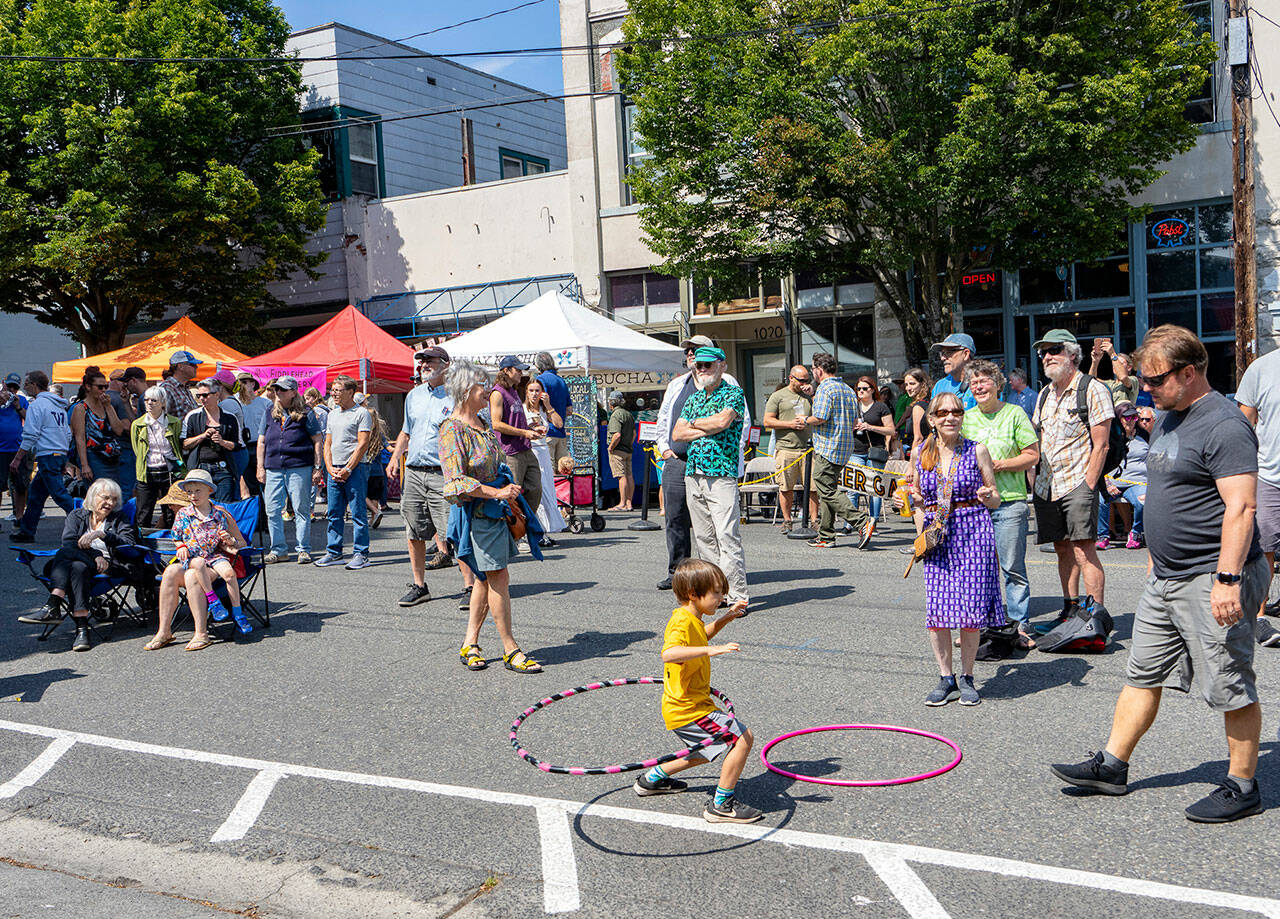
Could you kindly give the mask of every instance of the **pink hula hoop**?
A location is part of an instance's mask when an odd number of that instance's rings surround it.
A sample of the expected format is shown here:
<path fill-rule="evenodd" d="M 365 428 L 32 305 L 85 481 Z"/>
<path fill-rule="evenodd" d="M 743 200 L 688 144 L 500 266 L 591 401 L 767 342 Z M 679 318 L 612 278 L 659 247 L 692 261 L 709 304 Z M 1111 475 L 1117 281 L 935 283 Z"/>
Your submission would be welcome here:
<path fill-rule="evenodd" d="M 963 755 L 958 745 L 946 737 L 922 730 L 898 726 L 870 724 L 848 724 L 813 727 L 786 733 L 771 740 L 761 749 L 760 756 L 762 762 L 768 770 L 794 780 L 811 783 L 847 787 L 873 787 L 906 784 L 921 781 L 944 774 L 954 768 L 961 762 Z M 912 776 L 884 780 L 854 781 L 828 779 L 801 775 L 784 770 L 773 765 L 768 759 L 769 750 L 780 742 L 802 735 L 840 730 L 875 730 L 897 732 L 924 737 L 948 745 L 956 754 L 950 763 L 938 769 Z"/>

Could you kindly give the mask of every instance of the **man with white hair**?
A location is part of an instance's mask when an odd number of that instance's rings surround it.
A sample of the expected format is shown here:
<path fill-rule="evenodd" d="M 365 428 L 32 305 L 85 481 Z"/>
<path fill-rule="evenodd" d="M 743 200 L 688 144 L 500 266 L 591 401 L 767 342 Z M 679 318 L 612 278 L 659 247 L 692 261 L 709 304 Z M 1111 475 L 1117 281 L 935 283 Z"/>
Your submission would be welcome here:
<path fill-rule="evenodd" d="M 1070 617 L 1082 606 L 1078 594 L 1081 575 L 1084 581 L 1085 595 L 1103 606 L 1105 579 L 1095 543 L 1099 496 L 1111 425 L 1116 413 L 1107 385 L 1080 372 L 1081 348 L 1072 332 L 1056 328 L 1032 345 L 1042 360 L 1044 374 L 1050 381 L 1040 396 L 1032 421 L 1039 433 L 1041 461 L 1035 480 L 1034 499 L 1038 544 L 1054 544 L 1065 608 L 1053 625 L 1043 624 L 1036 629 L 1043 634 Z M 1085 385 L 1084 413 L 1081 409 L 1080 387 Z"/>

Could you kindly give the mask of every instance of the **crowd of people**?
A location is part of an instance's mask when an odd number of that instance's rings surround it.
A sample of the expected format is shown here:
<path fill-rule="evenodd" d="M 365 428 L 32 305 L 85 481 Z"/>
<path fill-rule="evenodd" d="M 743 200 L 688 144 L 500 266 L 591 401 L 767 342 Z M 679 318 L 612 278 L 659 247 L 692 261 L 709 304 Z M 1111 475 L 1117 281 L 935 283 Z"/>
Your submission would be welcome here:
<path fill-rule="evenodd" d="M 1224 713 L 1230 749 L 1229 776 L 1213 795 L 1187 809 L 1190 819 L 1212 822 L 1246 816 L 1259 808 L 1254 776 L 1260 720 L 1252 661 L 1254 646 L 1280 646 L 1280 633 L 1261 616 L 1280 535 L 1280 351 L 1253 363 L 1233 402 L 1208 387 L 1205 348 L 1191 332 L 1173 325 L 1153 328 L 1132 357 L 1095 339 L 1088 374 L 1081 369 L 1083 350 L 1070 331 L 1052 329 L 1033 344 L 1047 385 L 1036 393 L 1024 373 L 976 357 L 973 338 L 958 332 L 933 345 L 945 374 L 933 382 L 922 367 L 906 371 L 898 398 L 865 375 L 850 386 L 834 356 L 818 351 L 768 398 L 761 424 L 771 432 L 782 533 L 794 528 L 802 488 L 818 530 L 808 546 L 830 550 L 845 533 L 867 548 L 883 516 L 879 495 L 852 493 L 841 481 L 849 463 L 894 481 L 894 506 L 911 518 L 908 553 L 923 567 L 925 626 L 939 675 L 924 704 L 981 703 L 973 668 L 982 629 L 1012 628 L 1027 650 L 1064 623 L 1106 610 L 1103 556 L 1118 525 L 1129 549 L 1150 548 L 1150 574 L 1135 620 L 1127 677 L 1106 748 L 1089 761 L 1052 767 L 1063 781 L 1113 794 L 1126 792 L 1127 760 L 1156 715 L 1162 686 L 1188 690 L 1194 672 L 1211 707 Z M 270 380 L 262 391 L 250 375 L 220 371 L 196 382 L 201 362 L 185 350 L 173 353 L 166 377 L 152 385 L 138 367 L 109 376 L 89 367 L 74 403 L 54 393 L 42 371 L 7 378 L 0 402 L 1 488 L 12 494 L 16 542 L 31 542 L 44 505 L 50 498 L 68 512 L 61 546 L 46 569 L 52 594 L 43 610 L 22 620 L 49 626 L 69 613 L 76 621 L 74 648 L 87 650 L 88 585 L 151 525 L 156 506 L 175 541 L 177 559 L 161 575 L 158 630 L 147 650 L 168 646 L 179 589 L 185 586 L 196 629 L 188 651 L 209 646 L 207 621 L 233 618 L 243 632 L 253 628 L 240 606 L 235 560 L 246 541 L 226 505 L 261 493 L 268 536 L 267 565 L 290 559 L 284 524 L 292 518 L 297 562 L 356 570 L 366 567 L 388 480 L 399 485 L 411 579 L 401 607 L 429 600 L 424 571 L 457 566 L 467 620 L 458 659 L 471 671 L 489 666 L 479 642 L 484 621 L 493 617 L 506 670 L 528 674 L 543 670 L 514 637 L 509 568 L 523 539 L 536 559 L 565 524 L 556 505 L 557 470 L 571 466 L 565 430 L 574 406 L 549 354 L 537 355 L 535 370 L 515 355 L 501 359 L 496 373 L 430 346 L 415 353 L 416 386 L 406 397 L 403 427 L 394 441 L 352 377 L 334 377 L 327 399 L 287 375 Z M 717 630 L 750 609 L 750 573 L 740 531 L 740 491 L 751 419 L 745 395 L 713 339 L 698 334 L 681 342 L 688 370 L 669 383 L 658 412 L 653 453 L 660 467 L 667 552 L 660 590 L 674 589 L 679 603 L 664 646 L 666 722 L 686 740 L 728 733 L 745 750 L 750 732 L 709 717 L 705 659 L 737 646 L 706 646 Z M 1036 542 L 1056 557 L 1063 607 L 1050 621 L 1032 624 L 1026 558 L 1033 510 Z M 631 507 L 635 420 L 622 398 L 611 397 L 604 453 L 621 483 L 621 509 Z M 749 823 L 759 813 L 732 800 L 741 754 L 732 752 L 707 819 Z M 682 790 L 671 775 L 711 754 L 651 771 L 636 782 L 639 795 Z M 310 552 L 311 507 L 324 491 L 327 551 L 314 561 Z M 87 486 L 83 507 L 73 509 L 70 486 Z M 705 629 L 700 621 L 724 606 L 731 611 Z M 1114 368 L 1111 381 L 1095 375 L 1104 357 Z M 345 555 L 346 517 L 352 522 L 352 551 Z M 133 521 L 123 513 L 128 497 L 137 498 Z M 231 609 L 213 591 L 224 580 Z M 886 471 L 897 458 L 907 471 Z"/>

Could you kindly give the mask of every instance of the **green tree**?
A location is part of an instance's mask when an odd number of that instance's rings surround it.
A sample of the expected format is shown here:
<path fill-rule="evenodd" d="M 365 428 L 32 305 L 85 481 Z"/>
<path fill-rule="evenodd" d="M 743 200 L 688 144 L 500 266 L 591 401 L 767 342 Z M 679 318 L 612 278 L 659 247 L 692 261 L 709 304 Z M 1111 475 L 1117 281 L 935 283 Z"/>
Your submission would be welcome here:
<path fill-rule="evenodd" d="M 734 0 L 632 0 L 618 67 L 626 93 L 638 106 L 636 125 L 652 158 L 629 176 L 649 243 L 669 272 L 708 276 L 720 291 L 740 282 L 744 262 L 775 276 L 802 269 L 835 278 L 854 264 L 867 269 L 902 327 L 909 354 L 918 359 L 950 329 L 959 275 L 978 264 L 1007 269 L 1102 257 L 1114 248 L 1118 228 L 1136 212 L 1126 201 L 1162 174 L 1161 164 L 1193 144 L 1198 130 L 1184 118 L 1184 104 L 1203 81 L 1216 51 L 1177 0 L 1063 0 L 1053 3 L 969 0 L 932 4 L 914 0 L 796 0 L 784 4 Z"/>
<path fill-rule="evenodd" d="M 304 249 L 305 240 L 323 223 L 324 205 L 316 173 L 317 153 L 304 150 L 297 137 L 271 137 L 269 128 L 299 124 L 300 70 L 296 63 L 249 63 L 236 58 L 282 56 L 289 28 L 280 10 L 265 0 L 0 0 L 0 54 L 100 58 L 230 58 L 224 62 L 187 63 L 0 61 L 0 309 L 28 314 L 70 333 L 92 353 L 122 346 L 130 324 L 159 318 L 166 308 L 184 305 L 193 319 L 240 349 L 255 353 L 271 338 L 263 332 L 264 308 L 277 303 L 264 285 L 320 263 Z"/>

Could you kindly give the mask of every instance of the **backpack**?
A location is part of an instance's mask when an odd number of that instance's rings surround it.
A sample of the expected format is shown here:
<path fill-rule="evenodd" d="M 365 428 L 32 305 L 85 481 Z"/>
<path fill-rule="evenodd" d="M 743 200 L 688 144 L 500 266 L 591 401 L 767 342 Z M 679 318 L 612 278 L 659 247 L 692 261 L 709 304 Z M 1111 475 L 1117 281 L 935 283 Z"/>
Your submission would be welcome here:
<path fill-rule="evenodd" d="M 1128 441 L 1121 420 L 1113 415 L 1108 434 L 1107 448 L 1101 472 L 1103 476 L 1110 474 L 1120 467 L 1127 453 Z M 1089 427 L 1088 422 L 1088 386 L 1095 378 L 1087 374 L 1081 373 L 1081 381 L 1077 388 L 1077 407 L 1068 411 L 1076 413 L 1088 431 Z M 1037 402 L 1036 415 L 1042 417 L 1043 407 L 1052 383 L 1043 388 Z M 1036 430 L 1039 435 L 1041 426 L 1037 424 Z"/>
<path fill-rule="evenodd" d="M 1090 598 L 1064 622 L 1048 633 L 1038 638 L 1036 643 L 1039 650 L 1046 653 L 1075 651 L 1079 652 L 1100 653 L 1105 650 L 1108 637 L 1114 627 L 1112 617 L 1103 605 Z"/>

